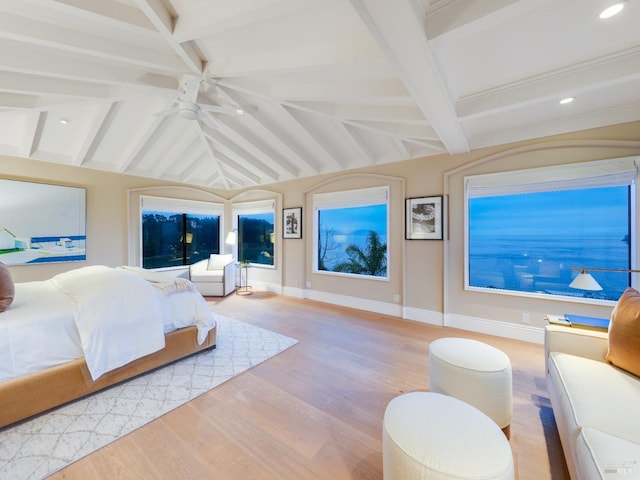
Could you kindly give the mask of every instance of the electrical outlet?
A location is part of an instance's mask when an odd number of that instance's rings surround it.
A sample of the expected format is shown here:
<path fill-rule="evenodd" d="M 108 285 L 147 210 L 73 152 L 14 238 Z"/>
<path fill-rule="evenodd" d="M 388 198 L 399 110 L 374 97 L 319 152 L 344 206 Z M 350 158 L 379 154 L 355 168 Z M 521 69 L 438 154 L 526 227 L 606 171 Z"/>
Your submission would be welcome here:
<path fill-rule="evenodd" d="M 522 323 L 525 324 L 530 324 L 530 313 L 528 312 L 522 312 Z"/>
<path fill-rule="evenodd" d="M 400 302 L 401 304 L 401 295 L 397 294 L 396 293 L 393 297 L 394 302 L 399 304 Z"/>
<path fill-rule="evenodd" d="M 311 288 L 311 281 L 306 281 L 306 288 Z"/>

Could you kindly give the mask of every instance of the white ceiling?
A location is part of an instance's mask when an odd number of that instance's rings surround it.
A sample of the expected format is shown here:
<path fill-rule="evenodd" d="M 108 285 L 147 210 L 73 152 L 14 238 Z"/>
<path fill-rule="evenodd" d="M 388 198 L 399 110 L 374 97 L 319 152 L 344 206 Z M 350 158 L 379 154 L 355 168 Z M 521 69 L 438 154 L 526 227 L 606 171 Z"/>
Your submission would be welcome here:
<path fill-rule="evenodd" d="M 485 147 L 608 125 L 640 120 L 640 0 L 629 0 L 623 13 L 603 22 L 597 13 L 613 0 L 60 0 L 0 0 L 0 154 L 15 156 L 229 190 L 444 153 L 455 154 Z M 184 119 L 179 113 L 162 114 L 176 105 L 181 85 L 190 77 L 202 82 L 198 103 L 245 109 L 243 114 L 204 111 L 205 121 Z M 570 105 L 559 105 L 560 98 L 576 96 Z"/>

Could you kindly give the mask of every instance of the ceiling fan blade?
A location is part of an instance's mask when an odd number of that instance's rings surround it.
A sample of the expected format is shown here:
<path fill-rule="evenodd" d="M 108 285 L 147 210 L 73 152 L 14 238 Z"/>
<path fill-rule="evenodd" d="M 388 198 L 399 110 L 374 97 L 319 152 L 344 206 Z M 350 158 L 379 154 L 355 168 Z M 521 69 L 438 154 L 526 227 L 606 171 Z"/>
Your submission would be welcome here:
<path fill-rule="evenodd" d="M 235 107 L 220 106 L 200 103 L 198 104 L 201 109 L 201 110 L 213 112 L 218 113 L 223 113 L 228 114 L 237 113 Z"/>
<path fill-rule="evenodd" d="M 200 109 L 198 112 L 198 119 L 204 124 L 208 127 L 215 130 L 219 129 L 219 124 L 215 121 L 208 115 Z"/>

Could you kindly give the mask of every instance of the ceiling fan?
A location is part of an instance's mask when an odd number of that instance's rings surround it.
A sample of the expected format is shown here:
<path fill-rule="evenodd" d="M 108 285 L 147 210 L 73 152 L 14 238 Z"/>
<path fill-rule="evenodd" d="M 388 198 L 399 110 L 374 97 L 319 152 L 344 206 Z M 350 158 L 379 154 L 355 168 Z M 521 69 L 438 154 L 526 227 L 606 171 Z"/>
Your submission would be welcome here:
<path fill-rule="evenodd" d="M 205 92 L 210 86 L 205 79 L 199 77 L 187 75 L 183 77 L 175 104 L 170 109 L 157 113 L 158 116 L 168 116 L 176 113 L 181 117 L 188 120 L 200 120 L 209 127 L 214 129 L 218 128 L 218 124 L 205 112 L 211 112 L 223 114 L 239 115 L 243 115 L 246 110 L 240 106 L 226 105 L 218 105 L 207 102 L 207 97 L 200 96 L 200 101 L 198 101 L 201 90 Z"/>

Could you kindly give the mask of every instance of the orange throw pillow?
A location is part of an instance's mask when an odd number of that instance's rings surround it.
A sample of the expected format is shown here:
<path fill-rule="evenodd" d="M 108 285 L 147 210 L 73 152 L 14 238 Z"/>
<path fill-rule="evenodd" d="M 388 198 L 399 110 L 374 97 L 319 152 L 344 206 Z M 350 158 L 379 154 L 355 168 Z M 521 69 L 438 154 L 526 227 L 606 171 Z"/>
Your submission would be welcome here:
<path fill-rule="evenodd" d="M 13 301 L 15 293 L 15 288 L 13 280 L 10 272 L 7 266 L 0 262 L 0 312 L 4 312 L 11 304 Z"/>
<path fill-rule="evenodd" d="M 630 287 L 628 287 L 618 301 L 612 313 L 609 328 L 609 348 L 606 356 L 606 360 L 614 365 L 635 375 L 640 376 L 640 292 Z"/>

